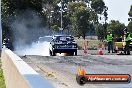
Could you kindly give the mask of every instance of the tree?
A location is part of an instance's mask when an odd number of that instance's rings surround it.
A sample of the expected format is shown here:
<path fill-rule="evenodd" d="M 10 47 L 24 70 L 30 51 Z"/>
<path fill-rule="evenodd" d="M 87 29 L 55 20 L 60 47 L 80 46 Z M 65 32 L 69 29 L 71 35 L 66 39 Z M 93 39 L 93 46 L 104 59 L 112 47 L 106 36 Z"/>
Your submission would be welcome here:
<path fill-rule="evenodd" d="M 112 21 L 108 24 L 107 29 L 107 31 L 109 31 L 113 33 L 115 35 L 113 36 L 119 37 L 123 35 L 123 30 L 125 27 L 125 25 L 124 24 L 119 22 L 120 21 L 110 20 Z"/>
<path fill-rule="evenodd" d="M 91 5 L 92 10 L 95 14 L 102 15 L 103 14 L 105 18 L 104 21 L 105 19 L 105 23 L 108 17 L 106 16 L 108 15 L 107 12 L 108 8 L 106 7 L 104 2 L 102 1 L 104 0 L 92 0 Z M 101 16 L 97 18 L 99 19 L 96 21 L 101 20 L 102 20 Z"/>
<path fill-rule="evenodd" d="M 35 12 L 36 12 L 36 13 L 39 17 L 43 19 L 44 23 L 46 19 L 45 20 L 46 17 L 44 12 L 43 14 L 42 4 L 42 0 L 2 0 L 2 23 L 7 26 L 8 22 L 10 22 L 9 19 L 14 20 L 15 18 L 15 17 L 19 16 L 25 12 L 25 11 L 29 10 Z"/>
<path fill-rule="evenodd" d="M 8 24 L 7 26 L 8 21 L 9 20 L 7 20 L 10 15 L 8 14 L 10 13 L 9 9 L 9 5 L 8 0 L 2 0 L 1 2 L 2 8 L 1 6 L 2 10 L 2 14 L 1 12 L 2 17 L 1 22 L 2 20 L 2 30 L 3 28 L 2 33 L 2 39 L 9 38 L 10 38 L 10 39 L 12 43 L 13 38 L 11 30 L 10 31 Z"/>
<path fill-rule="evenodd" d="M 53 25 L 55 26 L 52 26 L 52 28 L 55 32 L 59 32 L 59 27 L 57 25 Z"/>
<path fill-rule="evenodd" d="M 92 29 L 93 32 L 94 30 L 93 24 L 94 25 L 95 25 L 99 23 L 98 18 L 99 18 L 98 15 L 102 15 L 102 13 L 105 17 L 106 18 L 105 21 L 107 20 L 107 15 L 106 11 L 107 11 L 106 7 L 103 1 L 101 0 L 97 1 L 99 0 L 95 1 L 97 0 L 91 0 L 88 2 L 86 2 L 86 0 L 79 2 L 71 2 L 68 4 L 68 8 L 69 14 L 71 21 L 73 30 L 75 31 L 76 35 L 81 36 L 84 38 L 85 38 L 86 34 Z"/>
<path fill-rule="evenodd" d="M 42 0 L 2 0 L 2 23 L 3 35 L 3 39 L 5 38 L 9 38 L 11 41 L 12 44 L 15 40 L 16 36 L 15 37 L 15 32 L 18 32 L 23 30 L 27 28 L 28 29 L 27 31 L 33 32 L 33 30 L 42 30 L 42 29 L 35 28 L 33 29 L 37 24 L 35 24 L 35 26 L 33 25 L 31 29 L 31 23 L 32 25 L 33 21 L 31 22 L 33 15 L 35 15 L 34 18 L 36 15 L 36 19 L 38 16 L 39 20 L 38 25 L 41 20 L 41 24 L 39 26 L 41 25 L 42 27 L 42 25 L 45 26 L 44 24 L 46 23 L 46 18 L 45 20 L 46 16 L 44 12 L 43 14 L 42 4 Z M 11 27 L 14 22 L 15 24 L 16 20 L 21 20 L 19 22 L 23 23 L 21 22 L 25 23 L 26 27 L 25 25 L 25 28 L 21 29 L 13 27 L 15 26 Z M 39 36 L 35 36 L 35 33 L 34 35 L 30 35 L 33 36 L 30 38 L 34 38 L 34 39 L 38 37 Z M 21 21 L 24 19 L 26 19 L 26 22 Z M 30 41 L 31 44 L 32 40 L 28 37 Z M 37 23 L 35 19 L 34 22 L 36 22 Z M 27 33 L 26 31 L 25 35 Z M 20 37 L 21 36 L 17 37 L 20 38 Z M 17 23 L 16 24 L 17 26 Z"/>
<path fill-rule="evenodd" d="M 131 5 L 129 13 L 128 12 L 129 17 L 129 21 L 132 21 L 132 5 Z"/>
<path fill-rule="evenodd" d="M 67 29 L 76 33 L 80 36 L 80 35 L 84 37 L 85 39 L 85 35 L 90 31 L 95 31 L 93 25 L 98 24 L 100 19 L 106 18 L 104 19 L 106 22 L 107 18 L 107 8 L 104 3 L 103 0 L 2 0 L 2 17 L 3 19 L 2 24 L 3 22 L 5 26 L 8 22 L 12 22 L 7 19 L 14 17 L 13 19 L 17 19 L 17 15 L 18 16 L 22 14 L 28 9 L 28 10 L 32 10 L 34 13 L 35 11 L 38 16 L 43 19 L 44 23 L 42 23 L 50 26 L 49 28 L 55 25 L 57 25 L 57 27 L 60 27 L 61 16 L 60 12 L 62 9 L 63 12 L 63 17 L 62 15 L 63 21 L 63 26 L 64 30 Z M 60 2 L 62 6 L 62 8 L 61 10 L 61 6 L 58 5 Z M 53 13 L 50 12 L 54 11 L 53 12 Z"/>
<path fill-rule="evenodd" d="M 132 21 L 130 21 L 127 27 L 128 27 L 128 31 L 132 33 Z"/>
<path fill-rule="evenodd" d="M 69 6 L 70 13 L 69 14 L 71 15 L 70 19 L 71 19 L 73 31 L 75 32 L 77 36 L 81 36 L 85 39 L 86 32 L 87 33 L 90 29 L 90 19 L 89 21 L 90 14 L 89 9 L 86 8 L 86 4 L 82 2 L 77 2 L 79 3 L 70 3 Z"/>
<path fill-rule="evenodd" d="M 95 12 L 99 14 L 100 14 L 104 11 L 105 5 L 105 3 L 101 0 L 92 0 L 91 4 L 91 8 L 94 9 Z"/>
<path fill-rule="evenodd" d="M 128 12 L 129 17 L 130 18 L 128 18 L 130 22 L 129 21 L 128 27 L 128 31 L 132 32 L 132 5 L 131 5 L 129 13 Z"/>
<path fill-rule="evenodd" d="M 90 23 L 89 19 L 90 15 L 88 10 L 81 9 L 81 10 L 76 13 L 75 16 L 76 21 L 77 25 L 77 33 L 81 35 L 79 36 L 81 36 L 85 39 L 86 34 L 89 30 L 90 32 Z M 75 23 L 74 25 L 76 25 Z M 75 30 L 76 30 L 76 29 L 75 28 Z"/>
<path fill-rule="evenodd" d="M 98 37 L 99 40 L 103 39 L 104 36 L 103 29 L 104 31 L 103 26 L 102 24 L 98 24 L 96 27 L 96 33 Z"/>
<path fill-rule="evenodd" d="M 96 25 L 96 35 L 97 35 L 99 40 L 101 40 L 105 39 L 107 31 L 106 28 L 108 24 L 107 23 L 105 24 L 98 23 L 100 24 Z"/>
<path fill-rule="evenodd" d="M 14 16 L 18 14 L 19 12 L 21 14 L 22 13 L 26 10 L 29 9 L 39 12 L 37 13 L 42 15 L 42 0 L 2 0 L 2 13 L 7 16 Z"/>

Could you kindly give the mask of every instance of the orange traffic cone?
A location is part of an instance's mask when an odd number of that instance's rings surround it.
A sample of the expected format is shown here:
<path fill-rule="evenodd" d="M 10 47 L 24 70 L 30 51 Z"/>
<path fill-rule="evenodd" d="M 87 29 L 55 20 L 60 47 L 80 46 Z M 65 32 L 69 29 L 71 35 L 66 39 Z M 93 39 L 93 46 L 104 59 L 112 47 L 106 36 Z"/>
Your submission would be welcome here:
<path fill-rule="evenodd" d="M 78 75 L 84 76 L 86 73 L 84 69 L 80 66 L 78 69 Z"/>
<path fill-rule="evenodd" d="M 102 46 L 102 44 L 100 44 L 99 48 L 98 55 L 103 55 Z"/>

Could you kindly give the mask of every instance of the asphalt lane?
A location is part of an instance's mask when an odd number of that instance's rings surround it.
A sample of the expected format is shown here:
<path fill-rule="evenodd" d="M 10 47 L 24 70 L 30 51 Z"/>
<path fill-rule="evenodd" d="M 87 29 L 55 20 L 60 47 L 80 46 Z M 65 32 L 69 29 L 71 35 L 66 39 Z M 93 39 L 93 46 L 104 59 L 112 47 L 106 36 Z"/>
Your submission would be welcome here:
<path fill-rule="evenodd" d="M 84 51 L 84 50 L 78 50 L 78 55 L 93 55 L 98 55 L 99 51 L 100 50 L 86 50 L 88 52 L 85 54 Z M 111 53 L 113 52 L 108 53 L 108 50 L 102 50 L 104 56 L 105 55 L 117 55 L 117 53 Z M 123 51 L 119 51 L 120 54 L 122 52 L 123 54 Z M 131 54 L 132 56 L 132 51 L 130 52 Z"/>
<path fill-rule="evenodd" d="M 30 65 L 43 76 L 49 80 L 55 87 L 60 88 L 97 88 L 132 88 L 132 82 L 128 84 L 86 84 L 83 86 L 78 85 L 76 82 L 76 78 L 77 70 L 80 65 L 85 69 L 88 74 L 130 74 L 132 77 L 132 57 L 131 55 L 127 56 L 123 55 L 95 55 L 77 56 L 60 56 L 62 57 L 57 56 L 51 57 L 53 56 L 39 56 L 31 55 L 29 56 L 22 56 L 22 59 Z"/>

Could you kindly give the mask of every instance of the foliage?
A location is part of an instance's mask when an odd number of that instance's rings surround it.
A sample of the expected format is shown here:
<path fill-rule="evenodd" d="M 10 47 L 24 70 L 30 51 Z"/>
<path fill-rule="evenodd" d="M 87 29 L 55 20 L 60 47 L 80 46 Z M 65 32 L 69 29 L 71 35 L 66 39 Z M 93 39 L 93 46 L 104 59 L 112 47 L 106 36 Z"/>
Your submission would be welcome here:
<path fill-rule="evenodd" d="M 105 5 L 105 3 L 101 0 L 92 0 L 91 5 L 91 6 L 94 10 L 96 12 L 99 14 L 100 14 L 104 11 Z"/>
<path fill-rule="evenodd" d="M 27 12 L 25 11 L 27 11 L 31 12 L 29 11 L 35 12 L 35 15 L 39 16 L 39 18 L 43 19 L 42 22 L 42 24 L 46 24 L 46 16 L 45 16 L 46 14 L 42 12 L 43 8 L 42 10 L 42 0 L 2 0 L 2 5 L 1 3 L 2 7 L 2 23 L 3 35 L 3 39 L 5 38 L 9 38 L 13 44 L 13 35 L 12 37 L 13 32 L 10 27 L 10 23 L 11 25 L 13 21 L 19 18 L 25 18 L 21 16 L 25 16 L 23 14 Z M 28 21 L 28 17 L 27 15 L 27 19 Z"/>
<path fill-rule="evenodd" d="M 109 23 L 107 27 L 107 31 L 113 32 L 111 33 L 115 35 L 113 36 L 119 37 L 123 35 L 123 30 L 125 27 L 125 25 L 124 24 L 119 22 L 120 21 L 111 20 L 111 22 Z"/>
<path fill-rule="evenodd" d="M 57 32 L 59 31 L 59 27 L 57 25 L 53 25 L 55 26 L 52 26 L 52 29 Z"/>
<path fill-rule="evenodd" d="M 58 29 L 61 25 L 60 26 L 61 20 L 61 16 L 60 11 L 63 11 L 63 17 L 62 15 L 63 23 L 63 28 L 64 30 L 75 31 L 73 32 L 77 34 L 76 35 L 85 37 L 86 34 L 91 31 L 95 31 L 94 25 L 96 25 L 100 22 L 98 21 L 104 19 L 105 17 L 104 21 L 108 20 L 107 19 L 107 10 L 108 10 L 103 1 L 103 0 L 66 0 L 2 0 L 2 23 L 5 27 L 2 28 L 7 28 L 4 33 L 5 33 L 4 36 L 7 36 L 6 31 L 9 31 L 8 26 L 9 19 L 13 18 L 13 19 L 15 18 L 27 10 L 32 10 L 37 13 L 38 16 L 44 20 L 43 24 L 46 24 L 46 26 L 50 26 L 49 29 L 52 27 L 52 28 L 56 28 L 54 30 Z M 60 4 L 62 5 L 62 10 L 61 7 L 61 6 L 57 5 Z"/>
<path fill-rule="evenodd" d="M 128 14 L 130 18 L 129 19 L 131 22 L 132 20 L 132 6 L 131 4 L 130 10 Z"/>
<path fill-rule="evenodd" d="M 91 1 L 90 1 L 87 3 L 83 1 L 81 2 L 70 2 L 68 5 L 68 9 L 70 18 L 72 25 L 73 31 L 75 32 L 77 36 L 81 36 L 85 39 L 86 34 L 92 30 L 93 32 L 94 30 L 94 25 L 97 24 L 99 19 L 98 18 L 98 14 L 102 14 L 107 11 L 105 9 L 106 7 L 104 3 L 102 0 L 95 2 L 97 1 L 93 0 Z M 103 4 L 100 5 L 100 3 L 103 3 Z M 105 15 L 107 18 L 106 12 Z M 88 6 L 90 5 L 91 2 L 91 6 Z M 88 5 L 86 4 L 90 4 Z"/>
<path fill-rule="evenodd" d="M 104 2 L 102 1 L 104 0 L 92 0 L 91 4 L 91 8 L 92 8 L 95 13 L 96 11 L 96 14 L 101 14 L 99 15 L 103 14 L 105 18 L 104 20 L 106 21 L 108 17 L 106 16 L 108 15 L 107 12 L 108 8 L 106 7 Z M 97 18 L 100 18 L 97 20 L 102 20 L 101 16 Z"/>
<path fill-rule="evenodd" d="M 132 33 L 132 21 L 130 21 L 128 25 L 128 31 Z"/>
<path fill-rule="evenodd" d="M 109 25 L 107 23 L 105 24 L 100 24 L 96 25 L 96 35 L 97 35 L 99 40 L 101 40 L 105 39 L 107 31 L 106 27 L 105 26 Z"/>
<path fill-rule="evenodd" d="M 62 21 L 63 29 L 66 30 L 70 30 L 72 33 L 72 31 L 78 36 L 83 36 L 85 39 L 85 35 L 92 30 L 93 31 L 95 31 L 93 25 L 98 23 L 99 18 L 106 18 L 104 19 L 106 22 L 107 18 L 107 7 L 106 7 L 104 2 L 102 1 L 104 0 L 100 0 L 94 3 L 95 0 L 77 0 L 79 1 L 73 0 L 55 0 L 52 4 L 48 4 L 47 8 L 45 5 L 47 16 L 51 16 L 51 18 L 48 18 L 53 20 L 51 22 L 49 19 L 51 26 L 57 25 L 58 27 L 62 26 L 60 25 L 61 21 L 61 16 L 60 12 L 62 9 L 63 13 L 62 11 L 63 17 L 62 15 L 63 23 Z M 93 8 L 91 8 L 91 5 L 93 5 Z M 100 17 L 98 17 L 98 14 L 100 14 Z M 61 10 L 61 6 L 62 4 L 62 8 Z M 60 6 L 58 4 L 59 2 Z M 50 8 L 48 7 L 49 5 L 50 7 Z M 52 10 L 53 12 L 53 13 L 51 12 Z M 96 11 L 99 10 L 101 11 Z M 98 8 L 100 9 L 97 9 Z M 102 15 L 104 16 L 101 16 Z"/>
<path fill-rule="evenodd" d="M 128 31 L 132 33 L 132 5 L 131 5 L 129 13 L 128 12 L 129 17 L 129 21 L 130 21 L 127 27 L 128 27 Z"/>
<path fill-rule="evenodd" d="M 17 15 L 22 13 L 26 11 L 24 10 L 30 9 L 35 11 L 38 12 L 38 13 L 41 17 L 43 15 L 42 10 L 42 3 L 41 5 L 42 1 L 43 0 L 2 0 L 2 18 L 7 20 L 8 19 L 13 16 L 17 16 Z"/>
<path fill-rule="evenodd" d="M 84 39 L 85 35 L 85 34 L 89 28 L 90 22 L 89 24 L 89 20 L 90 14 L 88 9 L 86 9 L 86 5 L 85 4 L 81 2 L 82 3 L 70 3 L 69 6 L 69 10 L 71 10 L 72 14 L 70 12 L 71 16 L 72 26 L 73 30 L 76 34 L 78 36 L 83 36 Z"/>

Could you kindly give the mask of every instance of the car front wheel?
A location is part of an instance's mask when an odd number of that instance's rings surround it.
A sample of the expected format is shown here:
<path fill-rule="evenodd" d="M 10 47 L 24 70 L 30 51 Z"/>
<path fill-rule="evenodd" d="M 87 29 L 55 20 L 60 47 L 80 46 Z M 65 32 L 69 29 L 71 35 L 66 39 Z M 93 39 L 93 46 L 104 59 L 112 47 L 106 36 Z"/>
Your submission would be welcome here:
<path fill-rule="evenodd" d="M 75 55 L 77 55 L 77 51 L 75 51 Z"/>
<path fill-rule="evenodd" d="M 52 52 L 52 56 L 55 56 L 55 52 L 53 50 Z"/>

